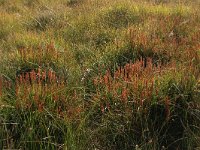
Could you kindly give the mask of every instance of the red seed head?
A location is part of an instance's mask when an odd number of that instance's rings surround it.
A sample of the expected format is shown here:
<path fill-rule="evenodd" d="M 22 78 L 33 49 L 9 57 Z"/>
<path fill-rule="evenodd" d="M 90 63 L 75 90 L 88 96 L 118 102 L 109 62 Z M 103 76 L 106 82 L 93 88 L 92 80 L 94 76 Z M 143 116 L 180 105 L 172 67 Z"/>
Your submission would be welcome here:
<path fill-rule="evenodd" d="M 3 79 L 1 75 L 0 77 L 0 98 L 2 96 L 3 92 Z"/>
<path fill-rule="evenodd" d="M 168 120 L 170 115 L 170 111 L 169 104 L 170 106 L 170 101 L 169 97 L 166 97 L 165 100 L 166 114 L 166 119 Z"/>

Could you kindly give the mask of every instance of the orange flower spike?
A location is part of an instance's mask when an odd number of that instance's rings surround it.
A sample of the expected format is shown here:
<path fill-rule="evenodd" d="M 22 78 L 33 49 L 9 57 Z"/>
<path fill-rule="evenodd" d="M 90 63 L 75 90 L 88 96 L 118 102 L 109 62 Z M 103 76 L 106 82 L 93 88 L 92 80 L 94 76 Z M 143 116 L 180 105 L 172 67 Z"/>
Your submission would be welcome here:
<path fill-rule="evenodd" d="M 122 67 L 120 65 L 119 69 L 119 73 L 122 74 Z"/>
<path fill-rule="evenodd" d="M 135 73 L 135 66 L 136 65 L 132 64 L 131 69 L 132 71 L 132 75 L 136 74 Z"/>
<path fill-rule="evenodd" d="M 145 61 L 146 60 L 142 59 L 142 67 L 145 67 Z"/>
<path fill-rule="evenodd" d="M 145 94 L 146 96 L 145 91 L 143 92 L 142 90 L 142 94 L 141 92 L 139 96 L 140 96 L 140 106 L 142 106 L 143 102 L 144 98 L 145 100 Z"/>
<path fill-rule="evenodd" d="M 108 79 L 108 90 L 111 91 L 112 79 L 111 74 L 110 76 L 110 72 L 107 73 Z"/>
<path fill-rule="evenodd" d="M 18 52 L 21 57 L 24 57 L 22 56 L 23 54 L 22 49 L 19 49 Z"/>
<path fill-rule="evenodd" d="M 43 73 L 42 71 L 42 80 L 46 81 L 46 69 Z"/>
<path fill-rule="evenodd" d="M 61 83 L 61 88 L 65 88 L 63 87 L 67 86 L 68 82 L 66 81 L 65 83 L 64 79 Z"/>
<path fill-rule="evenodd" d="M 21 108 L 20 107 L 20 103 L 19 100 L 16 100 L 15 107 L 17 109 Z"/>
<path fill-rule="evenodd" d="M 27 55 L 25 50 L 23 50 L 23 59 L 26 60 L 27 56 L 26 58 Z"/>
<path fill-rule="evenodd" d="M 158 92 L 159 92 L 158 88 L 156 88 L 156 96 L 160 95 L 159 94 Z"/>
<path fill-rule="evenodd" d="M 48 84 L 46 82 L 44 86 L 46 87 L 44 89 L 46 90 L 43 92 L 47 93 L 48 91 Z"/>
<path fill-rule="evenodd" d="M 98 84 L 98 79 L 96 78 L 93 79 L 93 83 L 96 87 Z"/>
<path fill-rule="evenodd" d="M 33 80 L 36 81 L 37 77 L 37 75 L 34 69 L 33 72 Z"/>
<path fill-rule="evenodd" d="M 118 79 L 118 72 L 117 70 L 114 74 L 114 81 L 117 77 Z"/>
<path fill-rule="evenodd" d="M 154 77 L 152 77 L 151 86 L 152 89 L 154 87 L 154 83 L 155 81 Z"/>
<path fill-rule="evenodd" d="M 136 91 L 138 88 L 138 84 L 139 86 L 138 81 L 138 80 L 137 73 L 135 76 L 134 87 Z"/>
<path fill-rule="evenodd" d="M 99 79 L 99 84 L 101 85 L 103 82 L 102 76 L 100 76 Z"/>
<path fill-rule="evenodd" d="M 125 81 L 126 75 L 126 68 L 123 68 L 123 78 Z"/>
<path fill-rule="evenodd" d="M 23 78 L 22 75 L 19 76 L 20 84 L 24 83 L 23 82 Z"/>
<path fill-rule="evenodd" d="M 58 106 L 57 109 L 57 114 L 60 114 L 61 112 L 61 106 Z"/>
<path fill-rule="evenodd" d="M 59 97 L 58 95 L 53 95 L 53 99 L 54 103 L 58 101 Z"/>
<path fill-rule="evenodd" d="M 158 63 L 158 68 L 157 66 L 158 70 L 160 76 L 161 74 L 161 63 Z"/>
<path fill-rule="evenodd" d="M 17 80 L 15 87 L 15 93 L 17 98 L 19 94 L 19 85 L 17 84 L 19 84 Z"/>
<path fill-rule="evenodd" d="M 25 101 L 28 96 L 28 91 L 26 87 L 24 87 L 23 90 L 23 98 Z"/>
<path fill-rule="evenodd" d="M 127 64 L 126 67 L 126 79 L 125 77 L 126 81 L 129 81 L 130 75 L 130 64 Z"/>
<path fill-rule="evenodd" d="M 127 102 L 128 96 L 128 92 L 126 88 L 124 88 L 122 92 L 122 95 L 121 96 L 123 101 L 126 102 Z"/>
<path fill-rule="evenodd" d="M 38 83 L 41 84 L 41 68 L 38 68 L 38 74 L 37 72 L 38 78 Z"/>
<path fill-rule="evenodd" d="M 104 83 L 107 87 L 109 80 L 107 74 L 105 75 L 104 76 Z"/>
<path fill-rule="evenodd" d="M 147 87 L 148 89 L 148 80 L 146 80 L 144 79 L 146 89 Z"/>
<path fill-rule="evenodd" d="M 110 109 L 110 105 L 107 101 L 106 106 L 109 111 Z"/>
<path fill-rule="evenodd" d="M 38 72 L 34 70 L 32 70 L 30 74 L 31 74 L 31 79 L 32 77 L 31 81 L 32 79 L 32 83 L 37 82 L 38 77 L 39 79 Z"/>
<path fill-rule="evenodd" d="M 7 88 L 8 86 L 8 81 L 4 81 L 4 87 Z"/>
<path fill-rule="evenodd" d="M 35 93 L 34 97 L 34 101 L 37 105 L 39 102 L 39 97 L 38 93 Z"/>
<path fill-rule="evenodd" d="M 51 81 L 53 83 L 55 83 L 55 74 L 52 70 L 51 72 L 51 78 L 52 76 Z"/>
<path fill-rule="evenodd" d="M 74 90 L 73 98 L 76 99 L 77 99 L 78 95 L 77 97 L 77 92 L 78 91 Z"/>
<path fill-rule="evenodd" d="M 42 59 L 45 55 L 45 50 L 40 47 L 39 52 L 39 56 L 38 60 L 39 58 L 39 63 L 41 63 Z"/>
<path fill-rule="evenodd" d="M 22 78 L 22 84 L 25 84 L 25 76 L 23 72 L 21 76 L 22 76 L 21 80 Z"/>
<path fill-rule="evenodd" d="M 54 72 L 52 72 L 52 74 L 53 82 L 57 83 L 56 73 Z"/>
<path fill-rule="evenodd" d="M 153 63 L 152 58 L 148 58 L 148 63 L 151 67 L 152 68 Z"/>
<path fill-rule="evenodd" d="M 6 83 L 6 88 L 10 89 L 11 87 L 11 83 L 12 82 L 8 81 Z"/>
<path fill-rule="evenodd" d="M 28 105 L 28 109 L 31 109 L 32 105 L 33 104 L 29 101 Z"/>
<path fill-rule="evenodd" d="M 3 94 L 3 79 L 1 75 L 0 80 L 0 98 Z"/>
<path fill-rule="evenodd" d="M 33 69 L 30 73 L 30 79 L 33 84 L 34 81 L 34 76 Z"/>
<path fill-rule="evenodd" d="M 42 112 L 44 108 L 44 105 L 41 101 L 38 105 L 38 111 L 41 112 Z"/>
<path fill-rule="evenodd" d="M 114 98 L 117 98 L 118 97 L 117 90 L 117 86 L 115 85 L 113 93 Z"/>
<path fill-rule="evenodd" d="M 48 71 L 48 76 L 50 84 L 52 81 L 52 71 Z"/>
<path fill-rule="evenodd" d="M 29 73 L 27 71 L 25 74 L 25 78 L 26 84 L 29 84 Z"/>
<path fill-rule="evenodd" d="M 100 108 L 102 113 L 104 113 L 105 109 L 103 105 L 104 104 L 100 104 Z"/>
<path fill-rule="evenodd" d="M 166 114 L 166 119 L 169 120 L 170 114 L 170 106 L 169 108 L 170 102 L 169 97 L 166 97 L 165 100 Z"/>

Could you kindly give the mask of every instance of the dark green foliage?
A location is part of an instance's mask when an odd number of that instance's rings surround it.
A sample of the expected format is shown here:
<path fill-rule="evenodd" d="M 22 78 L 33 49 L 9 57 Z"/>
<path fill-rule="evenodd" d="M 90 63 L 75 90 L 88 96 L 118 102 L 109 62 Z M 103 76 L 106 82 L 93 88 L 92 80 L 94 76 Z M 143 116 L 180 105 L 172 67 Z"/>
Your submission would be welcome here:
<path fill-rule="evenodd" d="M 140 20 L 137 13 L 133 11 L 128 7 L 124 6 L 116 6 L 118 7 L 113 7 L 109 9 L 102 15 L 102 19 L 103 19 L 105 25 L 111 27 L 115 28 L 128 27 L 128 25 L 134 24 L 139 22 Z"/>
<path fill-rule="evenodd" d="M 82 2 L 84 0 L 67 0 L 67 5 L 69 6 L 73 6 L 78 4 Z"/>
<path fill-rule="evenodd" d="M 1 25 L 0 32 L 0 41 L 7 41 L 8 38 L 11 33 L 13 32 L 12 27 L 12 23 L 8 22 L 10 21 L 4 20 L 0 20 L 0 27 Z"/>
<path fill-rule="evenodd" d="M 24 4 L 29 7 L 38 6 L 40 4 L 40 0 L 23 0 Z"/>
<path fill-rule="evenodd" d="M 52 13 L 54 12 L 48 11 L 44 11 L 46 12 L 39 12 L 37 16 L 33 17 L 32 18 L 30 24 L 29 22 L 27 28 L 33 30 L 40 31 L 44 31 L 49 27 L 57 26 L 56 25 L 57 22 L 56 18 L 56 14 Z"/>
<path fill-rule="evenodd" d="M 112 33 L 106 32 L 102 32 L 104 31 L 101 32 L 95 36 L 93 36 L 95 37 L 91 40 L 95 42 L 94 43 L 95 47 L 99 48 L 98 47 L 106 46 L 109 42 L 113 41 L 113 35 L 110 34 Z"/>
<path fill-rule="evenodd" d="M 6 123 L 9 119 L 10 125 L 9 123 L 4 125 L 2 125 L 5 130 L 6 127 L 7 133 L 6 133 L 10 138 L 6 141 L 2 141 L 1 144 L 3 146 L 10 145 L 14 146 L 9 148 L 17 148 L 32 149 L 36 148 L 40 149 L 42 148 L 55 149 L 61 146 L 63 146 L 64 141 L 67 130 L 66 124 L 60 120 L 59 121 L 56 119 L 51 117 L 53 117 L 50 113 L 49 115 L 37 112 L 24 111 L 16 110 L 11 110 L 10 108 L 6 110 L 1 110 L 1 112 L 6 111 L 10 113 L 6 116 L 2 116 L 4 120 L 3 124 L 4 123 Z"/>
<path fill-rule="evenodd" d="M 0 0 L 0 5 L 2 5 L 6 4 L 6 0 Z"/>

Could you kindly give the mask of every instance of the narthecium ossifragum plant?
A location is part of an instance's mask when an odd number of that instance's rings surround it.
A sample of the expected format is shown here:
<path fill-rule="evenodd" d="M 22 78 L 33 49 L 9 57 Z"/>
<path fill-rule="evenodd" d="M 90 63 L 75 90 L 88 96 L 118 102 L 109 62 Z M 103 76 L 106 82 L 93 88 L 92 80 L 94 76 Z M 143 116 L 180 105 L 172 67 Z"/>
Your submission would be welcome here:
<path fill-rule="evenodd" d="M 95 77 L 93 80 L 96 89 L 96 93 L 93 97 L 94 100 L 100 100 L 100 105 L 102 113 L 103 111 L 111 109 L 115 109 L 115 106 L 119 103 L 127 106 L 132 103 L 138 108 L 138 110 L 145 108 L 145 106 L 149 106 L 152 102 L 152 100 L 158 100 L 162 96 L 160 92 L 160 83 L 159 78 L 165 73 L 166 67 L 164 67 L 159 64 L 153 64 L 151 57 L 144 60 L 142 58 L 134 63 L 128 63 L 123 67 L 118 67 L 112 74 L 108 69 L 105 74 Z M 170 99 L 166 96 L 161 98 L 163 99 L 166 106 L 167 113 L 169 116 L 169 107 Z M 167 68 L 172 70 L 172 71 L 176 72 L 175 65 L 173 62 L 172 64 L 168 65 Z"/>
<path fill-rule="evenodd" d="M 57 76 L 55 72 L 51 70 L 43 70 L 39 68 L 40 69 L 32 70 L 32 71 L 20 74 L 16 79 L 15 91 L 16 95 L 16 108 L 25 109 L 34 111 L 36 110 L 40 112 L 44 111 L 44 109 L 49 109 L 49 111 L 53 112 L 61 117 L 66 117 L 70 118 L 76 116 L 77 118 L 80 112 L 80 107 L 75 106 L 75 104 L 69 104 L 70 102 L 68 101 L 69 97 L 75 101 L 78 99 L 77 92 L 76 90 L 72 90 L 71 92 L 67 92 L 67 88 L 68 86 L 66 81 L 62 78 L 58 76 Z"/>

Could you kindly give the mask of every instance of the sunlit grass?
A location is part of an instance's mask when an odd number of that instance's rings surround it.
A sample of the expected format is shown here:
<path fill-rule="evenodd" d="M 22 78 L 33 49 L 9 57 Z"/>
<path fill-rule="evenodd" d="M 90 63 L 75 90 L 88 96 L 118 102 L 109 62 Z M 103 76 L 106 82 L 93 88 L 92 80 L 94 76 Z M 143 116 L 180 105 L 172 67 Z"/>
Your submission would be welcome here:
<path fill-rule="evenodd" d="M 0 0 L 0 137 L 0 149 L 79 149 L 134 149 L 138 150 L 161 149 L 171 150 L 175 149 L 186 150 L 198 149 L 200 133 L 199 127 L 200 67 L 200 19 L 198 7 L 200 3 L 196 1 L 167 1 L 158 0 L 154 1 L 124 0 L 56 0 Z"/>

